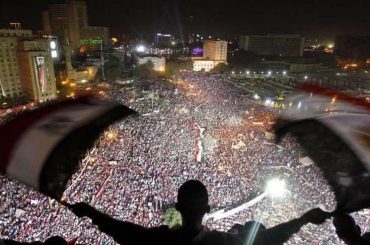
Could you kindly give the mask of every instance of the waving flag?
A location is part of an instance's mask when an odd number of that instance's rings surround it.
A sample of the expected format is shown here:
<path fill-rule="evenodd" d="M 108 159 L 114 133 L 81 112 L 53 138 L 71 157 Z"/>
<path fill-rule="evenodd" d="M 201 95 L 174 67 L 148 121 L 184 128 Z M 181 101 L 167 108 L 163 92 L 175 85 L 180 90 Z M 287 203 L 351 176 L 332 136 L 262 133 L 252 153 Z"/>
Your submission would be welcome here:
<path fill-rule="evenodd" d="M 337 203 L 337 211 L 344 211 L 349 212 L 358 210 L 364 208 L 370 207 L 370 105 L 361 99 L 353 98 L 344 94 L 330 89 L 309 85 L 302 85 L 297 89 L 297 93 L 289 99 L 286 109 L 281 114 L 275 126 L 278 141 L 284 134 L 289 133 L 293 134 L 308 153 L 309 157 L 317 164 L 322 171 L 323 175 L 331 186 L 335 194 Z"/>
<path fill-rule="evenodd" d="M 0 146 L 0 172 L 15 178 L 32 187 L 52 197 L 59 199 L 61 196 L 70 177 L 77 169 L 80 160 L 106 127 L 115 121 L 134 114 L 134 111 L 118 103 L 101 100 L 91 97 L 84 97 L 73 100 L 60 101 L 33 111 L 25 113 L 0 126 L 0 133 L 1 137 Z"/>

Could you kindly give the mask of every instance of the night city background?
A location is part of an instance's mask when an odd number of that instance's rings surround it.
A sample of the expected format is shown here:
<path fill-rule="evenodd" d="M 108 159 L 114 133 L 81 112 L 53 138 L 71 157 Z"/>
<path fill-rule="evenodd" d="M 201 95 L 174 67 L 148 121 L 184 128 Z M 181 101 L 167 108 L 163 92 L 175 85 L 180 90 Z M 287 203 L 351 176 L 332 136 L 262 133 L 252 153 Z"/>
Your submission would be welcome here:
<path fill-rule="evenodd" d="M 54 236 L 69 244 L 118 244 L 116 237 L 77 213 L 74 205 L 82 202 L 116 219 L 130 222 L 152 229 L 164 224 L 174 231 L 186 225 L 180 209 L 176 211 L 177 191 L 186 180 L 197 179 L 205 185 L 209 194 L 209 211 L 200 221 L 198 234 L 209 229 L 239 241 L 250 228 L 251 221 L 268 228 L 257 232 L 256 244 L 270 244 L 263 241 L 278 224 L 290 224 L 288 235 L 277 243 L 292 244 L 352 244 L 339 234 L 340 214 L 345 216 L 361 242 L 369 242 L 370 222 L 368 187 L 370 183 L 370 0 L 339 1 L 331 0 L 231 0 L 227 1 L 165 0 L 0 0 L 0 174 L 0 245 L 44 241 Z M 309 211 L 320 209 L 327 215 L 319 223 Z"/>

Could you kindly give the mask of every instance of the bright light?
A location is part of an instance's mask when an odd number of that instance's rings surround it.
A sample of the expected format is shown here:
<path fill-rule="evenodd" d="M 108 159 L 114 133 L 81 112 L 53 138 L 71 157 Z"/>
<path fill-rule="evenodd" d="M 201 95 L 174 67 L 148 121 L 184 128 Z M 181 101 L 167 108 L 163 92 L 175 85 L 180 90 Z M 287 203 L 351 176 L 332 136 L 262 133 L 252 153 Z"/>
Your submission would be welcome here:
<path fill-rule="evenodd" d="M 174 41 L 171 42 L 172 45 L 176 45 L 176 42 Z"/>
<path fill-rule="evenodd" d="M 287 190 L 286 188 L 286 184 L 284 180 L 277 179 L 273 179 L 269 181 L 268 180 L 265 190 L 267 194 L 274 198 L 277 198 L 282 197 L 286 194 Z"/>
<path fill-rule="evenodd" d="M 256 100 L 259 100 L 260 98 L 261 97 L 257 95 L 259 94 L 254 94 L 253 98 Z"/>
<path fill-rule="evenodd" d="M 51 41 L 50 44 L 50 48 L 54 50 L 55 48 L 56 50 L 56 42 L 55 41 Z"/>
<path fill-rule="evenodd" d="M 235 74 L 235 71 L 232 71 L 232 74 Z"/>
<path fill-rule="evenodd" d="M 110 130 L 106 132 L 105 131 L 105 136 L 107 140 L 115 140 L 117 137 L 117 133 L 114 131 Z"/>
<path fill-rule="evenodd" d="M 334 44 L 328 44 L 328 48 L 330 49 L 334 48 Z"/>
<path fill-rule="evenodd" d="M 283 75 L 286 75 L 288 73 L 285 71 L 283 71 Z"/>
<path fill-rule="evenodd" d="M 308 78 L 307 74 L 305 77 L 304 75 L 304 79 L 307 80 Z"/>
<path fill-rule="evenodd" d="M 136 47 L 136 51 L 140 53 L 146 52 L 145 51 L 145 46 L 144 45 L 140 45 Z"/>
<path fill-rule="evenodd" d="M 266 107 L 267 106 L 271 105 L 272 101 L 271 99 L 266 99 L 265 102 Z"/>
<path fill-rule="evenodd" d="M 302 105 L 302 102 L 299 102 L 297 106 L 298 109 L 300 109 Z"/>
<path fill-rule="evenodd" d="M 268 71 L 268 75 L 271 75 L 273 73 L 270 71 Z"/>
<path fill-rule="evenodd" d="M 53 58 L 57 58 L 58 56 L 58 52 L 56 50 L 52 50 L 51 53 L 51 57 Z"/>
<path fill-rule="evenodd" d="M 246 71 L 246 74 L 249 75 L 250 73 L 250 71 Z"/>

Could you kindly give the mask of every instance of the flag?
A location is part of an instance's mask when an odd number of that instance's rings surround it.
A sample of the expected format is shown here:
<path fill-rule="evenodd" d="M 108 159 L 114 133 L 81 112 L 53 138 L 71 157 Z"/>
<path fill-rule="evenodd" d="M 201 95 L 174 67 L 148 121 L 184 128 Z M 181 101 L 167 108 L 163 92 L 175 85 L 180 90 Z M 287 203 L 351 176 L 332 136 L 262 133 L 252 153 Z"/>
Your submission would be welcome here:
<path fill-rule="evenodd" d="M 127 116 L 136 114 L 134 111 L 118 103 L 102 100 L 88 96 L 74 99 L 55 102 L 49 105 L 40 107 L 39 109 L 27 112 L 20 115 L 0 126 L 0 133 L 1 137 L 0 146 L 0 172 L 8 176 L 15 178 L 28 185 L 54 198 L 59 199 L 64 191 L 69 179 L 78 168 L 79 162 L 83 157 L 88 149 L 92 146 L 103 130 L 112 123 Z"/>
<path fill-rule="evenodd" d="M 370 207 L 370 104 L 360 99 L 351 97 L 343 93 L 331 89 L 305 84 L 297 88 L 296 92 L 288 101 L 285 110 L 281 113 L 275 126 L 274 125 L 278 141 L 287 133 L 291 133 L 300 143 L 310 158 L 319 167 L 335 194 L 337 203 L 337 212 L 350 212 Z"/>

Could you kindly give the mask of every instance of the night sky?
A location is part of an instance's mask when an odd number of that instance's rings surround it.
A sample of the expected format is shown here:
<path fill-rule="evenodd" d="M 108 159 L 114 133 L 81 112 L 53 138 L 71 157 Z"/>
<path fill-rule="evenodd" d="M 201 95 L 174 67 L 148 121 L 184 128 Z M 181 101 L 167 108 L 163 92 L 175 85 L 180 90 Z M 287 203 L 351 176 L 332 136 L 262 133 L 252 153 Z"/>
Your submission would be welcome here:
<path fill-rule="evenodd" d="M 110 27 L 112 35 L 127 34 L 139 37 L 147 37 L 153 33 L 160 32 L 170 32 L 179 35 L 186 35 L 189 31 L 210 34 L 234 36 L 245 33 L 261 34 L 274 33 L 300 34 L 309 37 L 319 37 L 332 38 L 338 34 L 357 34 L 370 35 L 370 0 L 309 0 L 222 0 L 136 0 L 132 1 L 126 0 L 87 0 L 90 25 Z M 47 3 L 58 2 L 58 0 L 0 0 L 0 25 L 5 26 L 11 21 L 21 21 L 24 28 L 41 29 L 41 20 L 40 11 L 46 9 Z"/>

